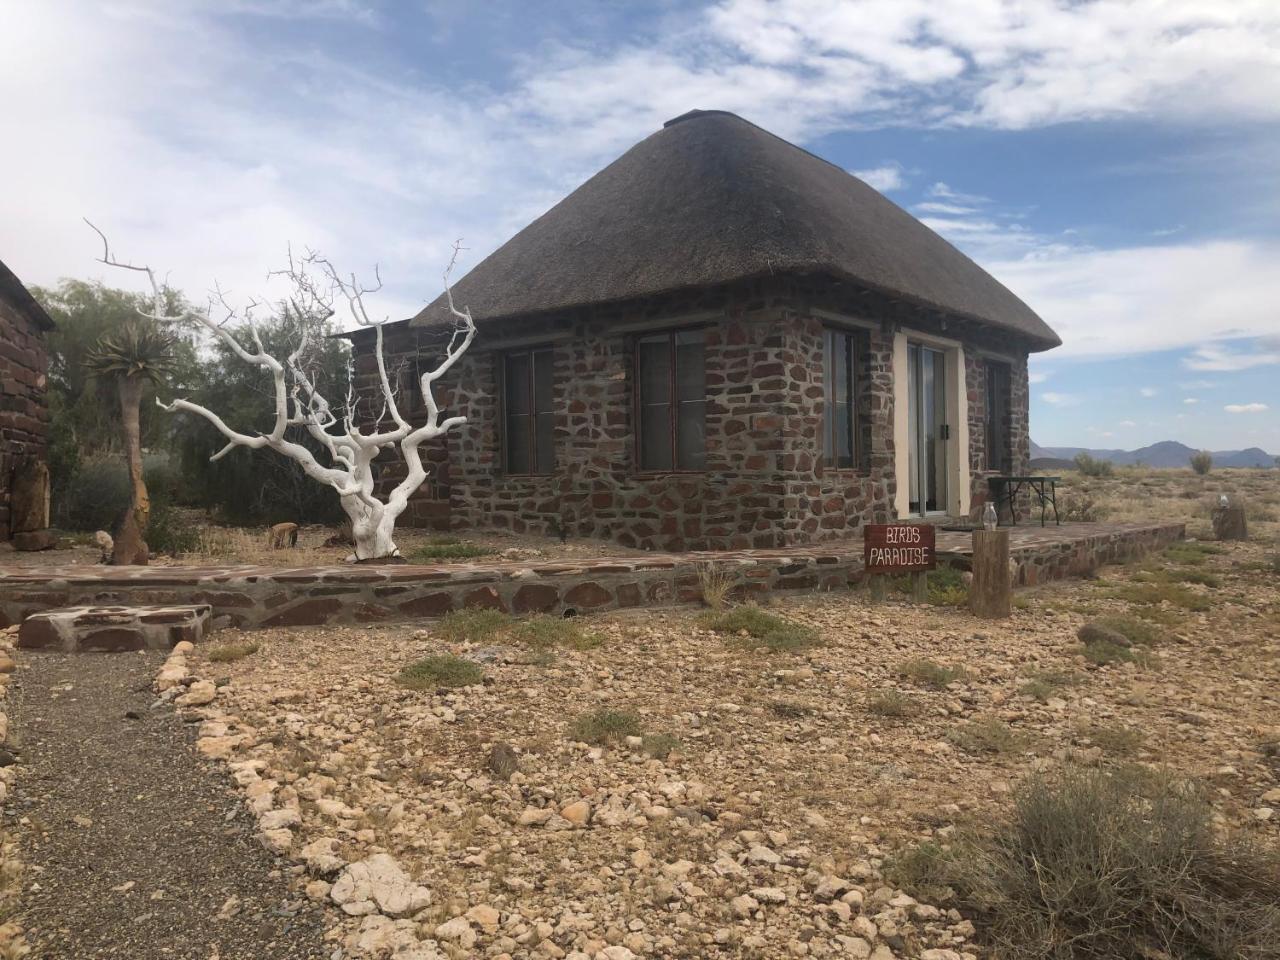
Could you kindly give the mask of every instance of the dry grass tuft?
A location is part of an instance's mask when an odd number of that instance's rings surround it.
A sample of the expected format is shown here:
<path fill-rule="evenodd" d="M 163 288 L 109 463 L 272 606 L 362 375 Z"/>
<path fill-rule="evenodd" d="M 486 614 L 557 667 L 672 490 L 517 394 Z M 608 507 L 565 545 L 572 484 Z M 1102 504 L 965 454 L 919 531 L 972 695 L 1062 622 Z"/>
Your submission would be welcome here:
<path fill-rule="evenodd" d="M 400 685 L 409 689 L 424 690 L 469 686 L 481 683 L 484 677 L 484 672 L 480 665 L 472 661 L 446 654 L 428 657 L 408 665 L 400 670 L 396 679 Z"/>
<path fill-rule="evenodd" d="M 992 830 L 980 832 L 950 846 L 925 844 L 888 865 L 889 878 L 922 896 L 952 896 L 956 906 L 974 920 L 992 953 L 1008 960 L 1114 960 L 1118 958 L 1164 958 L 1168 960 L 1274 960 L 1280 956 L 1280 851 L 1243 835 L 1221 835 L 1214 827 L 1211 807 L 1195 789 L 1167 774 L 1127 767 L 1118 771 L 1069 771 L 1053 779 L 1035 778 L 1021 788 L 1010 817 Z"/>
<path fill-rule="evenodd" d="M 698 565 L 697 572 L 700 589 L 703 601 L 710 609 L 717 611 L 724 609 L 729 594 L 735 585 L 735 578 L 727 571 L 711 563 L 703 563 Z"/>
<path fill-rule="evenodd" d="M 820 644 L 820 637 L 814 629 L 767 612 L 754 605 L 747 604 L 724 612 L 705 615 L 701 618 L 702 625 L 722 634 L 738 637 L 749 645 L 764 647 L 773 652 L 784 652 L 804 649 Z"/>
<path fill-rule="evenodd" d="M 250 641 L 241 641 L 222 644 L 211 648 L 208 653 L 208 659 L 212 662 L 224 663 L 237 661 L 249 656 L 258 651 L 260 644 Z"/>

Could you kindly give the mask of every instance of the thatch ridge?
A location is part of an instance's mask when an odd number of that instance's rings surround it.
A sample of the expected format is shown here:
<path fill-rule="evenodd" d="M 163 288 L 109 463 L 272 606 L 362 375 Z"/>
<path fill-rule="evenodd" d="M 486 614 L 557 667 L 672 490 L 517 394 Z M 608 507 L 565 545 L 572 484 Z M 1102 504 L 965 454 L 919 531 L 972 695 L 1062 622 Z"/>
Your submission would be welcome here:
<path fill-rule="evenodd" d="M 813 275 L 848 281 L 920 306 L 988 325 L 1021 336 L 1034 351 L 1060 345 L 1060 338 L 1025 303 L 942 237 L 849 172 L 733 114 L 721 111 L 690 111 L 631 148 L 501 246 L 453 286 L 454 300 L 470 309 L 478 322 L 625 300 L 770 275 Z M 442 297 L 415 316 L 414 325 L 430 325 L 448 320 Z"/>

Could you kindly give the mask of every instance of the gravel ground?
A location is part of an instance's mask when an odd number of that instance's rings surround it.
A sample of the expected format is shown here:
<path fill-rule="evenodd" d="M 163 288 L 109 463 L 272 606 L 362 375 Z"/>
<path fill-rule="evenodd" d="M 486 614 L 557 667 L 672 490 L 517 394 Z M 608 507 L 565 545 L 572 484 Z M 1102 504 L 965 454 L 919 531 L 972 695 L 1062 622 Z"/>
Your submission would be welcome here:
<path fill-rule="evenodd" d="M 12 698 L 14 741 L 20 748 L 23 765 L 6 814 L 27 821 L 20 827 L 27 866 L 22 919 L 36 958 L 95 958 L 233 960 L 324 958 L 321 912 L 294 889 L 252 835 L 252 823 L 225 777 L 194 754 L 189 731 L 169 706 L 154 709 L 150 683 L 162 659 L 158 653 L 108 655 L 23 654 Z"/>

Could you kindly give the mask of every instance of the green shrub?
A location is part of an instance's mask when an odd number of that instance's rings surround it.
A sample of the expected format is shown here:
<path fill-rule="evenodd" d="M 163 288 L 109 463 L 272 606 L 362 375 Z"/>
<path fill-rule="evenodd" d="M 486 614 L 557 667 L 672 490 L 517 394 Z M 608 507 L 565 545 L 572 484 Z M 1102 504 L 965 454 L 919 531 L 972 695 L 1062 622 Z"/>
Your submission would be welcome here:
<path fill-rule="evenodd" d="M 83 461 L 76 473 L 66 484 L 60 501 L 55 506 L 56 525 L 67 530 L 92 532 L 98 530 L 112 531 L 116 520 L 130 503 L 131 491 L 126 464 L 119 458 L 102 458 Z"/>
<path fill-rule="evenodd" d="M 1110 477 L 1114 475 L 1114 464 L 1108 460 L 1095 458 L 1086 452 L 1082 451 L 1075 456 L 1074 462 L 1079 472 L 1085 476 L 1097 478 Z"/>
<path fill-rule="evenodd" d="M 1180 541 L 1167 548 L 1164 552 L 1164 556 L 1173 562 L 1185 565 L 1202 565 L 1208 556 L 1222 554 L 1224 549 L 1219 546 L 1202 542 Z"/>
<path fill-rule="evenodd" d="M 1213 459 L 1210 452 L 1202 450 L 1192 454 L 1189 459 L 1190 465 L 1195 474 L 1202 476 L 1209 474 L 1213 465 Z"/>
<path fill-rule="evenodd" d="M 153 502 L 146 537 L 146 541 L 151 554 L 163 554 L 176 555 L 195 551 L 200 543 L 200 532 L 198 527 L 190 523 L 180 510 L 172 506 L 166 500 L 157 500 Z"/>
<path fill-rule="evenodd" d="M 481 642 L 507 632 L 515 622 L 514 618 L 501 611 L 489 609 L 472 608 L 448 613 L 435 625 L 433 631 L 434 635 L 447 642 Z"/>
<path fill-rule="evenodd" d="M 1104 595 L 1132 603 L 1157 605 L 1163 603 L 1193 611 L 1202 612 L 1211 609 L 1212 603 L 1209 598 L 1175 583 L 1161 582 L 1135 582 L 1119 585 Z"/>
<path fill-rule="evenodd" d="M 927 603 L 938 606 L 965 606 L 968 600 L 968 588 L 964 581 L 964 572 L 950 565 L 943 565 L 928 573 L 927 582 Z M 900 593 L 909 594 L 913 589 L 911 576 L 904 576 L 895 579 L 895 587 Z"/>
<path fill-rule="evenodd" d="M 571 727 L 570 734 L 572 739 L 598 745 L 613 743 L 624 739 L 629 736 L 643 736 L 643 731 L 641 722 L 638 716 L 630 712 L 610 710 L 602 708 L 578 718 Z"/>
<path fill-rule="evenodd" d="M 408 557 L 413 562 L 428 562 L 445 559 L 468 559 L 492 555 L 494 551 L 476 544 L 466 543 L 454 538 L 433 538 L 431 541 L 413 550 Z"/>
<path fill-rule="evenodd" d="M 1052 696 L 1066 688 L 1078 684 L 1082 678 L 1079 674 L 1069 671 L 1042 670 L 1032 673 L 1019 689 L 1019 693 L 1039 701 L 1044 702 Z"/>
<path fill-rule="evenodd" d="M 582 651 L 593 649 L 601 645 L 603 638 L 597 634 L 584 630 L 577 618 L 565 618 L 546 615 L 538 615 L 516 623 L 511 630 L 511 636 L 516 640 L 534 649 L 547 650 L 566 647 Z"/>
<path fill-rule="evenodd" d="M 396 679 L 401 686 L 416 690 L 424 690 L 440 688 L 453 688 L 474 685 L 483 681 L 484 673 L 480 665 L 472 661 L 446 654 L 428 657 L 410 664 L 400 670 Z"/>
<path fill-rule="evenodd" d="M 762 646 L 774 652 L 798 650 L 820 644 L 819 634 L 811 628 L 766 612 L 755 605 L 743 605 L 731 610 L 704 615 L 700 620 L 703 625 L 719 633 L 739 637 L 755 646 Z"/>
<path fill-rule="evenodd" d="M 952 891 L 954 905 L 974 921 L 992 954 L 1008 960 L 1110 960 L 1160 957 L 1169 960 L 1272 960 L 1280 955 L 1280 856 L 1274 846 L 1215 830 L 1212 808 L 1196 790 L 1168 775 L 1128 768 L 1117 771 L 1071 770 L 1052 779 L 1032 778 L 1019 790 L 1009 819 L 945 847 L 932 843 L 889 863 L 890 879 L 922 897 Z"/>
<path fill-rule="evenodd" d="M 897 673 L 901 677 L 934 689 L 943 689 L 949 684 L 967 677 L 967 672 L 962 668 L 946 666 L 927 659 L 914 659 L 900 664 L 897 669 Z"/>
<path fill-rule="evenodd" d="M 1078 735 L 1102 749 L 1107 755 L 1115 757 L 1128 757 L 1136 754 L 1145 739 L 1141 730 L 1117 724 L 1083 724 L 1078 729 Z"/>

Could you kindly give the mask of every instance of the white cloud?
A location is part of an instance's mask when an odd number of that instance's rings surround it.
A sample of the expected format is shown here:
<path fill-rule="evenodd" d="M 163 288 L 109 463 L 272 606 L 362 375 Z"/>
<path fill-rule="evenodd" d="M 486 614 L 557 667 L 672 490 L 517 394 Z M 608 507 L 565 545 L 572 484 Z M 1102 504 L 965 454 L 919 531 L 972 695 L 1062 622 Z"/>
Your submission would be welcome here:
<path fill-rule="evenodd" d="M 1182 402 L 1186 405 L 1194 405 L 1199 403 L 1199 400 L 1196 398 L 1184 398 Z"/>
<path fill-rule="evenodd" d="M 1259 402 L 1252 402 L 1243 404 L 1231 404 L 1225 405 L 1223 409 L 1228 413 L 1237 414 L 1258 413 L 1267 411 L 1269 408 L 1267 404 Z"/>
<path fill-rule="evenodd" d="M 1208 241 L 1199 243 L 1106 250 L 1080 248 L 1041 250 L 1018 259 L 982 260 L 984 266 L 1034 308 L 1061 336 L 1065 344 L 1053 356 L 1113 355 L 1171 349 L 1231 338 L 1265 336 L 1277 329 L 1276 303 L 1280 303 L 1280 241 Z M 1280 349 L 1239 358 L 1228 357 L 1212 344 L 1185 364 L 1196 370 L 1226 370 L 1280 361 Z"/>
<path fill-rule="evenodd" d="M 1196 348 L 1192 355 L 1183 360 L 1183 365 L 1193 370 L 1224 372 L 1236 372 L 1256 367 L 1276 364 L 1280 363 L 1280 338 L 1270 337 L 1261 337 L 1245 351 L 1236 350 L 1228 345 L 1217 343 L 1209 343 Z"/>
<path fill-rule="evenodd" d="M 849 171 L 855 176 L 862 180 L 875 189 L 881 192 L 887 192 L 900 189 L 905 186 L 905 180 L 902 169 L 899 165 L 893 163 L 869 169 Z"/>
<path fill-rule="evenodd" d="M 1028 382 L 1032 385 L 1036 385 L 1044 382 L 1048 380 L 1050 376 L 1049 372 L 1039 371 L 1035 371 L 1028 374 Z"/>
<path fill-rule="evenodd" d="M 1129 420 L 1123 420 L 1118 423 L 1118 426 L 1124 428 L 1135 428 L 1137 425 L 1135 421 Z"/>
<path fill-rule="evenodd" d="M 1179 388 L 1185 390 L 1193 390 L 1212 389 L 1217 387 L 1217 383 L 1213 381 L 1202 379 L 1197 380 L 1183 381 L 1178 384 Z"/>
<path fill-rule="evenodd" d="M 1073 394 L 1057 392 L 1044 392 L 1040 394 L 1041 400 L 1053 406 L 1061 407 L 1078 405 L 1080 401 L 1079 397 Z"/>
<path fill-rule="evenodd" d="M 1139 389 L 1140 395 L 1144 397 L 1149 398 L 1156 396 L 1159 392 L 1157 388 L 1151 387 L 1143 387 Z"/>

